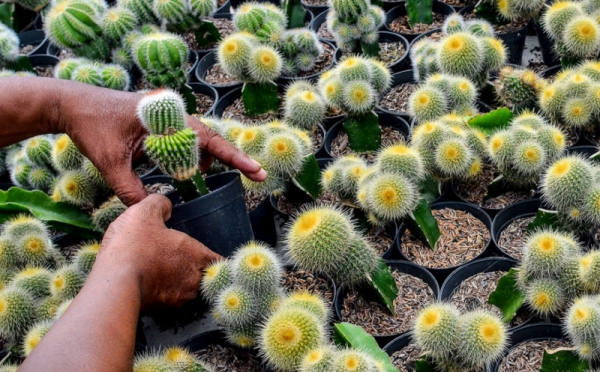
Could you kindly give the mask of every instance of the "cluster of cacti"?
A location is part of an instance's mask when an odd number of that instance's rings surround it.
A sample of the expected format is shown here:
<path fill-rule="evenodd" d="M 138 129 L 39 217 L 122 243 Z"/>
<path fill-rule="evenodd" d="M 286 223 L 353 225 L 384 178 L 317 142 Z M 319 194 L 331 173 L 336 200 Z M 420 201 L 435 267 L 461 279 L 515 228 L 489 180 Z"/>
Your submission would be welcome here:
<path fill-rule="evenodd" d="M 155 17 L 159 20 L 159 24 L 163 23 L 173 27 L 178 30 L 183 30 L 192 28 L 201 22 L 201 18 L 210 16 L 218 6 L 216 0 L 179 0 L 175 1 L 153 0 L 148 3 L 150 3 Z M 137 5 L 135 1 L 128 1 L 133 6 L 126 6 L 130 9 L 139 17 L 146 18 L 146 7 L 139 4 L 142 1 L 137 1 Z"/>
<path fill-rule="evenodd" d="M 473 116 L 479 112 L 475 104 L 478 92 L 476 87 L 468 78 L 446 74 L 436 73 L 424 80 L 417 90 L 410 95 L 409 100 L 409 113 L 418 123 L 427 121 L 436 120 L 442 116 L 453 112 L 459 116 Z"/>
<path fill-rule="evenodd" d="M 535 187 L 543 171 L 553 162 L 562 155 L 566 147 L 566 134 L 560 129 L 550 124 L 542 117 L 532 112 L 525 112 L 511 120 L 510 127 L 496 132 L 490 137 L 488 145 L 488 155 L 492 162 L 502 174 L 502 181 L 514 186 Z"/>
<path fill-rule="evenodd" d="M 54 71 L 55 78 L 75 81 L 92 85 L 104 87 L 117 90 L 128 90 L 130 85 L 130 76 L 126 69 L 120 65 L 116 64 L 104 64 L 81 58 L 74 58 L 72 59 L 65 59 L 58 63 Z"/>
<path fill-rule="evenodd" d="M 63 313 L 73 297 L 77 295 L 90 271 L 100 247 L 100 243 L 95 241 L 83 243 L 71 261 L 67 260 L 52 242 L 49 229 L 43 222 L 26 215 L 19 215 L 3 224 L 0 236 L 0 335 L 19 348 L 20 353 L 27 357 L 54 323 Z"/>
<path fill-rule="evenodd" d="M 157 371 L 164 372 L 214 372 L 213 367 L 202 361 L 195 355 L 184 347 L 173 346 L 160 351 L 153 351 L 138 356 L 134 358 L 133 372 L 140 372 Z"/>
<path fill-rule="evenodd" d="M 558 212 L 558 216 L 563 223 L 576 231 L 581 231 L 592 226 L 600 225 L 600 185 L 598 175 L 598 167 L 590 161 L 579 155 L 571 155 L 563 157 L 551 164 L 543 176 L 541 182 L 542 197 L 552 208 Z"/>
<path fill-rule="evenodd" d="M 378 50 L 378 44 L 379 40 L 378 31 L 385 21 L 386 15 L 382 8 L 371 4 L 370 0 L 332 0 L 329 4 L 329 8 L 326 22 L 328 29 L 333 35 L 338 46 L 344 50 L 352 52 L 359 52 L 368 50 L 370 46 L 376 45 Z M 376 57 L 378 53 L 369 53 L 372 57 Z"/>
<path fill-rule="evenodd" d="M 199 141 L 198 135 L 192 128 L 188 127 L 186 122 L 187 118 L 184 101 L 178 94 L 173 91 L 161 89 L 147 93 L 140 101 L 137 107 L 138 117 L 149 133 L 144 142 L 146 153 L 160 168 L 164 173 L 172 176 L 175 185 L 185 201 L 189 201 L 208 193 L 208 189 L 199 169 L 200 154 L 198 145 Z"/>
<path fill-rule="evenodd" d="M 598 360 L 600 357 L 600 349 L 598 346 L 600 342 L 600 295 L 589 295 L 577 299 L 571 304 L 566 313 L 564 320 L 564 329 L 574 345 L 577 353 L 580 357 L 586 360 Z"/>
<path fill-rule="evenodd" d="M 286 236 L 286 244 L 289 255 L 296 265 L 301 268 L 315 273 L 322 274 L 337 281 L 352 285 L 365 281 L 368 275 L 374 271 L 378 263 L 378 255 L 357 227 L 348 212 L 339 208 L 327 206 L 312 206 L 301 211 L 289 224 Z"/>
<path fill-rule="evenodd" d="M 567 126 L 574 128 L 585 128 L 591 130 L 595 129 L 597 115 L 600 113 L 600 63 L 594 62 L 586 62 L 577 68 L 564 70 L 557 76 L 553 83 L 549 84 L 539 92 L 538 99 L 539 106 L 544 113 L 558 122 Z"/>
<path fill-rule="evenodd" d="M 273 47 L 261 43 L 257 37 L 251 34 L 242 32 L 231 34 L 231 35 L 222 40 L 218 47 L 217 54 L 218 60 L 224 71 L 241 81 L 253 83 L 267 83 L 272 82 L 281 75 L 283 66 L 283 59 L 279 52 Z"/>
<path fill-rule="evenodd" d="M 0 67 L 3 62 L 8 62 L 16 60 L 19 54 L 19 49 L 20 43 L 19 38 L 15 32 L 7 26 L 0 22 Z"/>
<path fill-rule="evenodd" d="M 495 89 L 499 102 L 516 112 L 533 109 L 536 107 L 538 93 L 547 85 L 546 80 L 538 76 L 534 71 L 527 69 L 516 69 L 510 66 L 506 66 L 501 69 L 497 80 L 495 84 Z"/>
<path fill-rule="evenodd" d="M 537 15 L 544 6 L 545 2 L 544 0 L 492 0 L 497 9 L 498 13 L 500 13 L 502 17 L 508 20 L 512 20 L 522 18 L 530 19 Z"/>
<path fill-rule="evenodd" d="M 488 310 L 478 309 L 461 314 L 457 307 L 448 303 L 439 302 L 430 305 L 422 309 L 417 316 L 411 330 L 413 340 L 426 358 L 431 361 L 443 371 L 461 371 L 486 367 L 500 358 L 508 345 L 508 330 L 502 319 Z"/>
<path fill-rule="evenodd" d="M 560 1 L 553 4 L 546 10 L 541 20 L 544 30 L 555 42 L 556 51 L 562 59 L 564 65 L 568 65 L 576 63 L 587 58 L 597 59 L 600 48 L 600 25 L 597 18 L 599 9 L 597 2 L 588 0 L 580 2 L 564 1 Z"/>
<path fill-rule="evenodd" d="M 506 63 L 507 51 L 502 41 L 495 37 L 493 27 L 487 22 L 481 19 L 465 21 L 460 15 L 456 14 L 448 17 L 445 22 L 444 31 L 447 35 L 437 42 L 426 38 L 415 43 L 411 50 L 411 58 L 415 80 L 419 82 L 425 81 L 428 76 L 438 72 L 466 77 L 472 80 L 479 86 L 483 86 L 487 80 L 489 71 L 499 70 Z"/>
<path fill-rule="evenodd" d="M 484 160 L 487 156 L 488 140 L 486 135 L 478 129 L 469 127 L 461 117 L 453 113 L 442 116 L 435 121 L 424 122 L 415 127 L 412 138 L 412 148 L 420 153 L 424 161 L 426 172 L 436 178 L 441 180 L 450 179 L 466 179 L 476 176 L 480 171 Z"/>
<path fill-rule="evenodd" d="M 63 201 L 76 206 L 85 206 L 92 205 L 96 198 L 104 195 L 109 189 L 103 177 L 96 168 L 77 148 L 67 134 L 55 135 L 46 135 L 34 137 L 7 148 L 5 163 L 8 169 L 12 183 L 20 188 L 40 190 L 49 193 L 55 201 Z"/>
<path fill-rule="evenodd" d="M 255 125 L 245 125 L 237 121 L 229 119 L 221 120 L 214 118 L 202 119 L 207 123 L 217 132 L 262 165 L 268 174 L 268 178 L 263 182 L 255 182 L 242 175 L 242 184 L 246 190 L 261 193 L 269 193 L 283 187 L 285 183 L 295 176 L 302 168 L 307 157 L 312 154 L 313 148 L 312 140 L 307 132 L 288 125 L 284 122 L 276 121 Z"/>
<path fill-rule="evenodd" d="M 317 59 L 323 54 L 323 49 L 316 33 L 306 28 L 302 29 L 295 29 L 286 31 L 281 35 L 281 39 L 275 45 L 284 57 L 284 62 L 282 71 L 284 75 L 293 76 L 301 72 L 311 71 L 315 66 Z"/>
<path fill-rule="evenodd" d="M 374 108 L 380 94 L 389 88 L 391 81 L 391 74 L 388 68 L 379 61 L 358 56 L 350 56 L 342 59 L 339 64 L 333 69 L 322 74 L 319 80 L 318 85 L 320 91 L 326 102 L 330 107 L 339 108 L 346 112 L 350 116 L 354 116 L 371 112 Z"/>

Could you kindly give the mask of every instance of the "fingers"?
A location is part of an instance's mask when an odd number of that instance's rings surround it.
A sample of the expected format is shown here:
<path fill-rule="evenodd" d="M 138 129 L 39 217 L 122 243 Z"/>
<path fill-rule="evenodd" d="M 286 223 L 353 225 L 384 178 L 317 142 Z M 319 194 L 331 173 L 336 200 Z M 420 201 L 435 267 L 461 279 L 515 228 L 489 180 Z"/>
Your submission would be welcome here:
<path fill-rule="evenodd" d="M 165 222 L 170 218 L 172 210 L 172 204 L 166 196 L 158 194 L 151 194 L 140 202 L 138 205 L 140 209 L 143 209 L 143 213 L 151 218 L 158 219 Z"/>
<path fill-rule="evenodd" d="M 143 185 L 142 181 L 132 168 L 130 162 L 125 162 L 122 165 L 108 169 L 99 169 L 104 176 L 106 181 L 114 192 L 125 205 L 130 206 L 140 202 L 149 195 L 148 194 Z"/>

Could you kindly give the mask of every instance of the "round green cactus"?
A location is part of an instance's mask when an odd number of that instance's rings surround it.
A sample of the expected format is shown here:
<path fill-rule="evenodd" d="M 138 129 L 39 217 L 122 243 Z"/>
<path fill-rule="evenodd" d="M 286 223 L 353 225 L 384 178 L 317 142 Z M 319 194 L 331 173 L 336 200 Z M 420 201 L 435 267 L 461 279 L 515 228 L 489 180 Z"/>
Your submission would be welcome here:
<path fill-rule="evenodd" d="M 508 332 L 505 324 L 499 317 L 487 310 L 482 309 L 478 309 L 460 316 L 461 330 L 459 338 L 460 343 L 457 349 L 458 356 L 467 366 L 484 366 L 500 358 L 504 352 L 508 344 Z"/>
<path fill-rule="evenodd" d="M 100 232 L 104 232 L 108 229 L 109 225 L 121 215 L 127 208 L 116 196 L 112 196 L 109 200 L 105 202 L 97 209 L 92 213 L 92 221 L 95 230 Z"/>
<path fill-rule="evenodd" d="M 101 35 L 102 29 L 99 18 L 99 11 L 89 2 L 81 0 L 65 0 L 59 2 L 53 3 L 44 20 L 44 25 L 46 34 L 54 44 L 66 48 L 75 48 L 91 42 Z"/>
<path fill-rule="evenodd" d="M 261 154 L 261 159 L 266 167 L 280 174 L 293 174 L 300 169 L 304 161 L 306 155 L 308 155 L 304 146 L 294 135 L 286 133 L 281 133 L 270 136 L 266 139 Z"/>
<path fill-rule="evenodd" d="M 584 342 L 597 339 L 596 338 L 597 333 L 600 326 L 600 308 L 596 300 L 589 297 L 584 297 L 575 301 L 568 310 L 565 319 L 565 328 L 570 337 L 571 337 L 577 342 Z"/>
<path fill-rule="evenodd" d="M 72 75 L 73 71 L 83 63 L 87 63 L 85 59 L 77 58 L 69 58 L 61 61 L 56 65 L 54 72 L 54 77 L 58 79 L 62 79 L 71 80 Z"/>
<path fill-rule="evenodd" d="M 578 16 L 573 18 L 564 26 L 563 37 L 564 48 L 573 56 L 581 58 L 591 57 L 597 55 L 600 48 L 600 26 L 594 18 L 587 16 Z"/>
<path fill-rule="evenodd" d="M 123 37 L 126 34 L 134 29 L 138 22 L 137 18 L 133 12 L 123 7 L 116 7 L 110 9 L 103 14 L 102 23 L 103 34 L 110 39 L 114 41 L 120 41 Z"/>
<path fill-rule="evenodd" d="M 441 141 L 435 153 L 435 163 L 441 172 L 443 174 L 450 177 L 459 177 L 465 174 L 471 166 L 473 158 L 472 152 L 469 148 L 464 140 L 453 138 Z"/>
<path fill-rule="evenodd" d="M 214 12 L 217 7 L 217 0 L 190 0 L 190 7 L 192 14 L 196 17 L 208 17 Z"/>
<path fill-rule="evenodd" d="M 260 298 L 258 298 L 258 313 L 267 316 L 280 308 L 283 302 L 287 296 L 284 291 L 279 288 L 276 290 L 261 294 Z"/>
<path fill-rule="evenodd" d="M 554 206 L 560 209 L 566 209 L 571 206 L 577 205 L 581 202 L 593 183 L 593 170 L 591 164 L 586 160 L 576 156 L 567 156 L 553 163 L 542 178 L 541 185 L 544 199 Z"/>
<path fill-rule="evenodd" d="M 133 12 L 140 23 L 151 23 L 156 21 L 152 7 L 153 3 L 152 1 L 144 0 L 118 0 L 118 6 L 129 10 Z"/>
<path fill-rule="evenodd" d="M 544 88 L 539 92 L 538 97 L 538 102 L 540 107 L 542 111 L 552 117 L 556 117 L 560 115 L 565 102 L 568 97 L 565 91 L 559 87 L 555 85 L 551 85 Z"/>
<path fill-rule="evenodd" d="M 32 166 L 29 171 L 28 176 L 27 182 L 33 189 L 45 191 L 49 191 L 54 181 L 54 174 L 51 170 L 46 167 L 42 166 Z"/>
<path fill-rule="evenodd" d="M 266 139 L 267 141 L 268 134 L 267 130 L 263 126 L 259 125 L 243 126 L 237 138 L 236 145 L 239 149 L 248 154 L 252 156 L 260 155 L 263 149 Z"/>
<path fill-rule="evenodd" d="M 238 285 L 233 284 L 221 292 L 216 299 L 214 305 L 214 310 L 218 315 L 218 321 L 224 325 L 229 326 L 241 326 L 251 324 L 255 318 L 257 309 L 257 301 L 254 294 Z"/>
<path fill-rule="evenodd" d="M 162 32 L 153 32 L 139 37 L 134 43 L 132 47 L 132 55 L 136 64 L 142 71 L 149 82 L 155 86 L 160 87 L 164 86 L 174 88 L 178 88 L 187 81 L 187 72 L 186 64 L 188 53 L 187 47 L 183 40 L 178 36 L 173 34 Z"/>
<path fill-rule="evenodd" d="M 556 314 L 564 304 L 565 296 L 564 292 L 559 282 L 552 279 L 547 279 L 541 278 L 532 281 L 528 284 L 525 295 L 526 302 L 533 311 L 543 317 L 547 316 L 551 314 Z"/>
<path fill-rule="evenodd" d="M 320 346 L 308 352 L 301 361 L 297 371 L 301 372 L 328 372 L 332 370 L 332 364 L 333 358 L 335 351 L 331 346 L 326 345 Z"/>
<path fill-rule="evenodd" d="M 231 259 L 231 271 L 233 274 L 234 281 L 244 288 L 258 295 L 265 291 L 273 289 L 277 286 L 282 274 L 282 265 L 276 254 L 266 245 L 256 241 L 252 241 L 242 246 L 236 251 Z"/>
<path fill-rule="evenodd" d="M 460 315 L 459 311 L 453 305 L 441 303 L 435 303 L 427 306 L 419 312 L 412 328 L 413 339 L 422 351 L 427 353 L 435 358 L 447 358 L 454 355 L 456 347 L 460 342 L 459 333 L 461 328 Z"/>
<path fill-rule="evenodd" d="M 269 317 L 260 331 L 260 349 L 267 363 L 273 368 L 285 371 L 293 371 L 306 354 L 311 350 L 319 346 L 324 342 L 325 334 L 323 326 L 313 314 L 306 310 L 297 308 L 284 308 Z"/>
<path fill-rule="evenodd" d="M 248 57 L 248 72 L 250 77 L 254 82 L 261 83 L 271 82 L 281 75 L 283 62 L 281 55 L 273 48 L 268 46 L 261 46 L 259 47 L 252 48 Z"/>
<path fill-rule="evenodd" d="M 515 148 L 513 156 L 513 163 L 517 171 L 527 176 L 530 175 L 537 175 L 543 168 L 546 163 L 546 154 L 542 146 L 538 143 L 534 141 L 525 141 Z"/>
<path fill-rule="evenodd" d="M 23 148 L 28 160 L 32 163 L 41 166 L 46 166 L 51 163 L 52 151 L 52 143 L 48 137 L 42 136 L 37 136 L 23 142 Z"/>
<path fill-rule="evenodd" d="M 0 267 L 5 268 L 12 268 L 19 263 L 19 256 L 16 243 L 15 245 L 12 240 L 9 236 L 0 236 Z"/>
<path fill-rule="evenodd" d="M 29 183 L 29 174 L 32 167 L 24 161 L 18 161 L 10 170 L 9 168 L 11 181 L 17 186 L 24 188 L 30 188 L 31 186 Z"/>
<path fill-rule="evenodd" d="M 11 281 L 10 285 L 15 288 L 24 289 L 37 299 L 44 298 L 50 295 L 50 282 L 52 274 L 49 270 L 39 267 L 28 267 L 16 273 Z"/>
<path fill-rule="evenodd" d="M 166 361 L 162 355 L 160 357 L 159 355 L 147 354 L 148 355 L 136 356 L 134 360 L 133 372 L 171 372 L 173 369 L 171 365 Z"/>
<path fill-rule="evenodd" d="M 84 157 L 67 134 L 61 134 L 56 139 L 52 151 L 52 161 L 55 168 L 61 171 L 66 171 L 79 169 L 83 163 Z"/>
<path fill-rule="evenodd" d="M 187 128 L 170 135 L 161 136 L 157 135 L 152 135 L 148 136 L 145 142 L 146 154 L 157 163 L 163 172 L 170 175 L 177 180 L 187 180 L 197 173 L 199 160 L 198 139 L 195 131 L 191 128 Z"/>
<path fill-rule="evenodd" d="M 20 262 L 32 265 L 42 265 L 47 264 L 53 253 L 52 241 L 46 235 L 32 233 L 28 235 L 23 236 L 16 244 Z"/>
<path fill-rule="evenodd" d="M 40 235 L 49 238 L 48 227 L 40 220 L 27 214 L 21 214 L 10 219 L 4 224 L 2 226 L 2 234 L 15 242 L 26 236 L 33 235 Z"/>
<path fill-rule="evenodd" d="M 243 3 L 239 10 L 235 12 L 233 20 L 234 24 L 238 30 L 247 32 L 252 33 L 256 33 L 259 29 L 263 23 L 265 23 L 267 16 L 263 7 L 257 4 L 247 3 Z"/>
<path fill-rule="evenodd" d="M 301 90 L 292 95 L 289 95 L 285 102 L 284 113 L 285 119 L 289 121 L 291 124 L 301 128 L 310 129 L 319 124 L 324 120 L 326 111 L 326 106 L 322 97 L 312 89 L 310 90 Z"/>
<path fill-rule="evenodd" d="M 238 77 L 243 76 L 247 63 L 250 57 L 253 46 L 253 41 L 251 37 L 238 33 L 234 33 L 223 39 L 217 48 L 217 58 L 224 71 L 229 74 Z"/>
<path fill-rule="evenodd" d="M 95 196 L 95 189 L 92 183 L 85 173 L 81 171 L 68 171 L 63 173 L 57 181 L 57 186 L 63 200 L 76 206 L 84 206 L 92 203 Z"/>
<path fill-rule="evenodd" d="M 205 269 L 203 278 L 200 287 L 203 297 L 209 301 L 214 301 L 221 292 L 226 288 L 230 286 L 233 282 L 232 274 L 230 265 L 228 261 L 222 260 L 224 261 L 218 261 L 213 263 Z"/>
<path fill-rule="evenodd" d="M 596 250 L 591 250 L 591 251 L 582 256 L 578 259 L 579 267 L 579 278 L 582 284 L 582 288 L 586 291 L 590 293 L 596 293 L 600 288 L 600 251 Z"/>
<path fill-rule="evenodd" d="M 88 275 L 91 271 L 96 259 L 98 253 L 101 247 L 100 241 L 91 241 L 83 244 L 76 253 L 73 259 L 73 262 L 78 270 L 82 273 Z"/>
<path fill-rule="evenodd" d="M 151 134 L 160 135 L 166 135 L 173 131 L 179 131 L 186 128 L 186 124 L 185 105 L 183 100 L 180 95 L 170 90 L 163 89 L 153 91 L 145 95 L 138 104 L 137 109 L 138 116 L 143 125 L 146 127 Z"/>
<path fill-rule="evenodd" d="M 382 173 L 374 176 L 367 186 L 367 193 L 366 202 L 369 211 L 376 215 L 379 218 L 386 221 L 397 220 L 406 216 L 416 207 L 418 200 L 418 190 L 415 184 L 406 177 L 396 173 Z"/>
<path fill-rule="evenodd" d="M 101 68 L 102 85 L 107 88 L 118 90 L 129 90 L 130 78 L 128 73 L 121 65 L 106 65 Z"/>
<path fill-rule="evenodd" d="M 53 326 L 54 322 L 46 320 L 43 320 L 38 322 L 31 326 L 25 335 L 22 344 L 21 348 L 22 352 L 25 357 L 29 356 L 33 350 L 50 329 Z"/>
<path fill-rule="evenodd" d="M 375 361 L 366 353 L 355 349 L 349 348 L 340 350 L 334 353 L 331 363 L 332 370 L 337 371 L 345 371 L 366 372 L 375 371 Z"/>
<path fill-rule="evenodd" d="M 463 32 L 465 29 L 465 22 L 462 16 L 457 13 L 455 13 L 448 16 L 445 20 L 442 29 L 444 34 L 451 34 L 459 32 Z"/>
<path fill-rule="evenodd" d="M 528 273 L 540 275 L 556 273 L 560 271 L 572 253 L 569 245 L 564 242 L 562 234 L 551 230 L 540 230 L 529 236 L 523 250 L 523 255 L 522 264 Z"/>
<path fill-rule="evenodd" d="M 410 95 L 409 100 L 409 114 L 419 122 L 423 122 L 436 119 L 446 113 L 448 105 L 447 100 L 443 92 L 435 88 L 423 86 Z"/>
<path fill-rule="evenodd" d="M 118 65 L 120 65 L 127 68 L 131 68 L 133 64 L 133 59 L 132 57 L 129 49 L 121 48 L 115 48 L 117 49 L 113 49 L 111 57 L 112 62 Z"/>
<path fill-rule="evenodd" d="M 562 1 L 554 4 L 547 9 L 542 18 L 542 24 L 545 30 L 552 38 L 560 40 L 563 32 L 567 24 L 574 18 L 583 14 L 582 6 L 578 3 L 569 1 Z"/>
<path fill-rule="evenodd" d="M 33 297 L 27 291 L 16 288 L 9 288 L 0 292 L 0 334 L 8 338 L 15 338 L 20 337 L 35 320 L 36 316 L 36 303 Z"/>
<path fill-rule="evenodd" d="M 338 262 L 338 267 L 328 275 L 331 277 L 350 286 L 363 282 L 377 267 L 379 255 L 375 251 L 367 240 L 362 238 L 355 238 L 348 247 L 347 252 Z"/>
<path fill-rule="evenodd" d="M 256 324 L 247 324 L 249 325 L 237 326 L 231 326 L 226 329 L 227 340 L 232 344 L 243 349 L 250 349 L 256 347 L 258 342 L 257 333 L 258 328 Z"/>
<path fill-rule="evenodd" d="M 318 295 L 312 294 L 308 291 L 292 292 L 288 297 L 283 300 L 281 304 L 281 308 L 298 308 L 306 310 L 313 314 L 320 322 L 325 323 L 329 320 L 330 314 L 330 306 Z"/>
<path fill-rule="evenodd" d="M 473 35 L 465 33 L 455 33 L 441 40 L 438 48 L 437 57 L 437 63 L 442 71 L 448 73 L 465 76 L 476 76 L 482 66 L 483 58 L 483 51 L 478 39 Z"/>
<path fill-rule="evenodd" d="M 396 173 L 402 175 L 415 182 L 422 180 L 425 176 L 425 166 L 421 155 L 414 149 L 404 144 L 400 143 L 383 148 L 377 157 L 377 165 L 382 172 Z"/>
<path fill-rule="evenodd" d="M 56 270 L 53 275 L 50 282 L 50 291 L 52 296 L 57 298 L 66 299 L 75 297 L 85 282 L 85 279 L 81 272 L 73 265 L 69 266 L 64 266 Z"/>
<path fill-rule="evenodd" d="M 73 70 L 71 76 L 71 80 L 87 84 L 98 86 L 102 86 L 103 84 L 102 77 L 100 69 L 96 65 L 92 64 L 82 64 Z"/>
<path fill-rule="evenodd" d="M 464 78 L 454 78 L 449 81 L 448 87 L 446 91 L 447 97 L 453 107 L 459 107 L 474 104 L 477 96 L 477 91 L 475 86 L 468 79 Z"/>
<path fill-rule="evenodd" d="M 188 10 L 188 1 L 184 0 L 161 0 L 159 1 L 153 1 L 153 8 L 155 16 L 159 19 L 167 22 L 168 23 L 175 24 L 183 22 L 185 20 Z"/>

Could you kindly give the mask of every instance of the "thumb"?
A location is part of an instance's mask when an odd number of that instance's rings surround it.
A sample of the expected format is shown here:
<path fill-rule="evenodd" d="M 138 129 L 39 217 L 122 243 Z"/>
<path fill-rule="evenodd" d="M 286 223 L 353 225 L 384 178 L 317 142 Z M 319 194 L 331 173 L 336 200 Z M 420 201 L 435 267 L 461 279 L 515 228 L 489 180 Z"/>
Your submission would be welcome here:
<path fill-rule="evenodd" d="M 114 165 L 109 169 L 100 170 L 104 176 L 106 181 L 111 188 L 122 202 L 127 206 L 131 206 L 142 201 L 148 194 L 143 185 L 142 181 L 132 168 L 131 163 L 127 164 L 122 164 L 115 167 Z"/>
<path fill-rule="evenodd" d="M 159 219 L 164 222 L 165 222 L 170 218 L 172 210 L 172 203 L 166 196 L 158 194 L 151 194 L 144 199 L 138 204 L 130 209 L 139 209 L 144 216 L 148 216 L 152 218 Z"/>

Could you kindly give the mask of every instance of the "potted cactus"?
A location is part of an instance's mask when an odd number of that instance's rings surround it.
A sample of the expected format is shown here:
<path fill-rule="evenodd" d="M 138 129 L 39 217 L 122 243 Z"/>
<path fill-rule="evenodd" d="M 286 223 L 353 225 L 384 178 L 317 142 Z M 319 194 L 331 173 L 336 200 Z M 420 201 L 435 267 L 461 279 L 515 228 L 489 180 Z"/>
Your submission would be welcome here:
<path fill-rule="evenodd" d="M 526 69 L 514 68 L 510 66 L 505 66 L 500 70 L 498 78 L 494 85 L 495 89 L 496 95 L 500 103 L 511 109 L 514 113 L 519 113 L 528 110 L 535 110 L 537 107 L 537 97 L 540 91 L 547 86 L 547 82 L 532 70 Z"/>
<path fill-rule="evenodd" d="M 129 90 L 130 86 L 130 77 L 128 72 L 121 65 L 115 64 L 104 64 L 81 58 L 72 58 L 62 60 L 56 67 L 54 73 L 56 78 L 76 81 L 92 85 L 99 86 L 119 90 Z"/>

